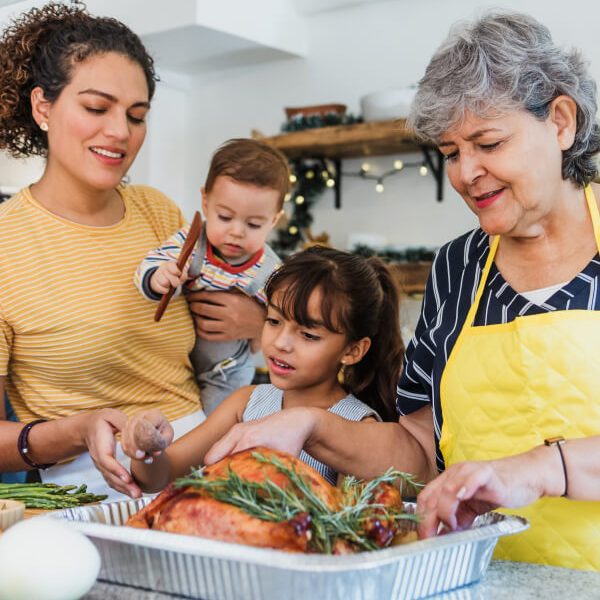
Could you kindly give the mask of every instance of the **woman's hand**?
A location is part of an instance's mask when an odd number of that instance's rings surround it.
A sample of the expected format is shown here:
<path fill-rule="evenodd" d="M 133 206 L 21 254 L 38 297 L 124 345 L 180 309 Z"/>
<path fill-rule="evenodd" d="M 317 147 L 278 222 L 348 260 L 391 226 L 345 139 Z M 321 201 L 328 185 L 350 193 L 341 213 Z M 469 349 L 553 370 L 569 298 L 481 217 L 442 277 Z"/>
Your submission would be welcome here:
<path fill-rule="evenodd" d="M 265 308 L 251 298 L 240 293 L 228 292 L 201 291 L 188 293 L 187 296 L 194 319 L 198 336 L 209 341 L 224 341 L 242 339 L 257 339 L 261 336 L 265 315 Z"/>
<path fill-rule="evenodd" d="M 141 495 L 139 487 L 134 483 L 130 474 L 115 458 L 116 443 L 115 436 L 125 425 L 127 418 L 125 414 L 115 409 L 103 409 L 87 414 L 83 432 L 84 442 L 95 465 L 109 485 L 114 489 L 135 498 Z"/>
<path fill-rule="evenodd" d="M 440 524 L 452 531 L 468 528 L 477 516 L 499 507 L 513 508 L 528 505 L 545 494 L 545 473 L 548 469 L 548 448 L 540 447 L 529 452 L 498 460 L 458 463 L 451 466 L 427 485 L 417 498 L 418 511 L 422 519 L 418 527 L 419 538 L 427 538 L 437 534 Z M 553 465 L 559 469 L 561 465 Z"/>
<path fill-rule="evenodd" d="M 134 415 L 126 421 L 121 433 L 121 445 L 124 453 L 134 460 L 143 460 L 149 465 L 152 461 L 154 456 L 160 455 L 173 440 L 174 432 L 172 427 L 165 416 L 157 408 Z"/>
<path fill-rule="evenodd" d="M 316 423 L 315 411 L 303 408 L 290 408 L 259 420 L 236 424 L 216 443 L 212 447 L 205 456 L 205 464 L 212 464 L 233 453 L 259 446 L 265 446 L 277 450 L 288 452 L 297 456 L 310 436 Z"/>

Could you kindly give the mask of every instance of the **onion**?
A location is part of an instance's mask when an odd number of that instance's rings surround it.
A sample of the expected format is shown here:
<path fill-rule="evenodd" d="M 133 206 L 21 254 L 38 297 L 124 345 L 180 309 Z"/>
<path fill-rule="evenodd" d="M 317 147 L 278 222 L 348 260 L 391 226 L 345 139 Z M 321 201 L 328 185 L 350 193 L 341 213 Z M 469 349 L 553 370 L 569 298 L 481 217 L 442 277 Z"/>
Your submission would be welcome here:
<path fill-rule="evenodd" d="M 100 569 L 100 557 L 96 548 L 90 540 L 67 524 L 46 516 L 29 519 L 16 524 L 0 536 L 0 600 L 76 600 L 86 594 L 94 584 Z"/>

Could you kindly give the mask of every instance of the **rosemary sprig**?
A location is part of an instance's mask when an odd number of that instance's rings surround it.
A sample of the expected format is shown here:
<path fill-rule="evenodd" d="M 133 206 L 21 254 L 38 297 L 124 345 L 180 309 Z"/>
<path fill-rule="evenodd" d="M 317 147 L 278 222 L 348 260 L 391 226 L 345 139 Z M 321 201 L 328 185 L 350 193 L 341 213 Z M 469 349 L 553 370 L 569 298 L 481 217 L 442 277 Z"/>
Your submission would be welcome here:
<path fill-rule="evenodd" d="M 379 484 L 384 483 L 394 483 L 399 482 L 399 490 L 401 495 L 405 496 L 405 491 L 413 488 L 417 490 L 425 486 L 415 479 L 413 475 L 390 468 L 380 476 L 365 483 L 352 476 L 345 476 L 342 485 L 342 492 L 345 496 L 352 496 L 358 492 L 362 494 L 366 494 L 370 497 Z"/>
<path fill-rule="evenodd" d="M 374 550 L 381 547 L 372 536 L 371 530 L 374 523 L 385 523 L 392 528 L 403 520 L 416 521 L 416 516 L 373 501 L 373 497 L 380 484 L 400 481 L 400 491 L 407 485 L 420 486 L 410 475 L 391 469 L 379 477 L 367 482 L 349 476 L 345 478 L 342 487 L 343 502 L 339 509 L 333 510 L 327 506 L 293 465 L 289 467 L 276 456 L 267 456 L 253 451 L 252 456 L 260 463 L 272 465 L 288 479 L 289 485 L 281 488 L 267 478 L 261 483 L 244 480 L 230 468 L 224 478 L 208 480 L 203 475 L 203 468 L 175 481 L 176 488 L 190 486 L 204 490 L 216 500 L 238 507 L 253 517 L 272 522 L 288 521 L 300 513 L 308 513 L 311 518 L 311 530 L 310 549 L 318 552 L 332 553 L 337 540 L 346 540 L 361 550 Z"/>

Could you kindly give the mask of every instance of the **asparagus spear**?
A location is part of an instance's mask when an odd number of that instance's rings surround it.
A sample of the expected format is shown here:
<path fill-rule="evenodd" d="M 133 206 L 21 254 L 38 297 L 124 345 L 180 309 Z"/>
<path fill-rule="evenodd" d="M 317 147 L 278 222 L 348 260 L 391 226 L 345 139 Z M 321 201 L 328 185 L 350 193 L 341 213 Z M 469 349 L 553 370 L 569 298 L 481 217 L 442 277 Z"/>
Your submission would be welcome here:
<path fill-rule="evenodd" d="M 98 495 L 88 492 L 85 484 L 79 486 L 73 485 L 61 486 L 51 483 L 26 483 L 22 484 L 0 484 L 0 499 L 14 499 L 23 502 L 27 508 L 45 508 L 50 509 L 69 508 L 106 499 L 107 495 Z"/>

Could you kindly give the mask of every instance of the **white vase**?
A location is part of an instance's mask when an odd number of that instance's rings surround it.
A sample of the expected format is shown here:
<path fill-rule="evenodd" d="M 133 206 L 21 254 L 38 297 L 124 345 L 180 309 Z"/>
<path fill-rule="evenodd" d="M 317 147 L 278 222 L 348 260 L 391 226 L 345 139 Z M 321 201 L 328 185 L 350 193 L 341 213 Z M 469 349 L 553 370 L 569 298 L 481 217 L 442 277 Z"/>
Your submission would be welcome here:
<path fill-rule="evenodd" d="M 406 118 L 409 113 L 411 104 L 416 93 L 416 88 L 403 88 L 401 89 L 388 90 L 371 93 L 364 96 L 360 99 L 361 109 L 364 121 L 374 121 L 387 120 L 399 118 Z"/>

